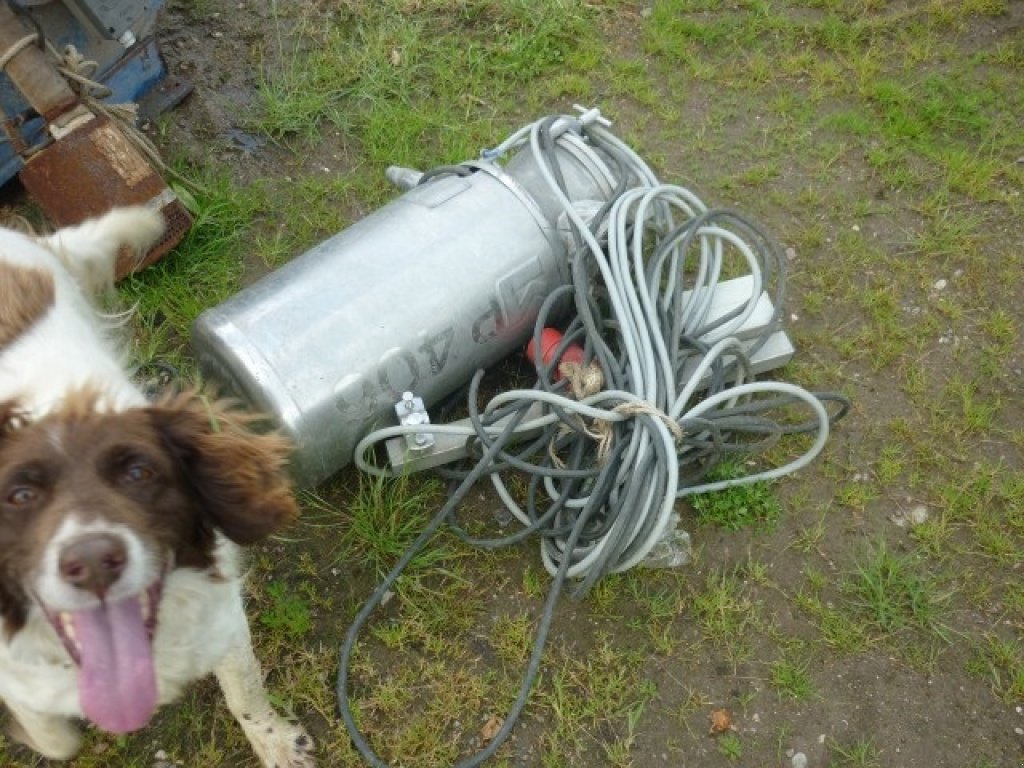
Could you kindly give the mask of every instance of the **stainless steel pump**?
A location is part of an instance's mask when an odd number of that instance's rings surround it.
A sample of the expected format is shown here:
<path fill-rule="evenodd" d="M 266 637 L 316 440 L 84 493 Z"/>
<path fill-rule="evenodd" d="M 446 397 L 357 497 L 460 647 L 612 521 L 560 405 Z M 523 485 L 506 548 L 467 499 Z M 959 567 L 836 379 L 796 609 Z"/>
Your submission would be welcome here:
<path fill-rule="evenodd" d="M 316 485 L 351 461 L 355 444 L 374 427 L 394 421 L 394 405 L 405 392 L 415 392 L 428 407 L 465 384 L 477 368 L 489 366 L 519 348 L 530 334 L 542 302 L 554 288 L 569 281 L 567 246 L 558 228 L 563 206 L 550 192 L 551 162 L 573 206 L 597 208 L 614 195 L 617 186 L 637 181 L 619 178 L 601 149 L 588 138 L 586 127 L 602 119 L 598 110 L 586 110 L 578 117 L 552 117 L 550 133 L 555 139 L 547 154 L 518 150 L 502 165 L 501 151 L 484 154 L 479 160 L 425 174 L 390 168 L 389 177 L 410 187 L 404 194 L 198 318 L 193 329 L 193 343 L 203 371 L 271 417 L 294 442 L 293 471 L 301 485 Z M 503 149 L 521 146 L 525 128 L 505 141 Z"/>

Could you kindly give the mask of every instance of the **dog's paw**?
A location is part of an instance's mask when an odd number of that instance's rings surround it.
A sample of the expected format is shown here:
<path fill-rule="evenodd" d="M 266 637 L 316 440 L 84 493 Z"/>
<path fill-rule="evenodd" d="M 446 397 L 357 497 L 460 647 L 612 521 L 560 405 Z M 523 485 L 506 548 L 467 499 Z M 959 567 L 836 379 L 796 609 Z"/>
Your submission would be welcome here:
<path fill-rule="evenodd" d="M 266 768 L 315 768 L 314 743 L 312 739 L 301 726 L 276 717 L 275 720 L 262 723 L 251 722 L 252 727 L 245 729 L 254 750 Z"/>
<path fill-rule="evenodd" d="M 65 718 L 53 716 L 40 716 L 32 723 L 33 729 L 31 734 L 16 717 L 11 717 L 7 730 L 9 737 L 14 741 L 24 745 L 49 759 L 63 761 L 74 757 L 80 750 L 83 738 L 78 728 Z"/>

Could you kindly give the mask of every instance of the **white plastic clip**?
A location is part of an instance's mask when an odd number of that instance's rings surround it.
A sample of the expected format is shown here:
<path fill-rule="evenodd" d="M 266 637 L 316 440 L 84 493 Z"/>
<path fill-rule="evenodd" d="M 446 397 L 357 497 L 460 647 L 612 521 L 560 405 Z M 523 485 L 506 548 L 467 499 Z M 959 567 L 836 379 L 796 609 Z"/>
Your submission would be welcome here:
<path fill-rule="evenodd" d="M 612 122 L 603 116 L 597 107 L 587 108 L 578 104 L 573 104 L 573 109 L 580 113 L 578 120 L 584 125 L 589 125 L 596 122 L 607 128 L 611 126 Z"/>

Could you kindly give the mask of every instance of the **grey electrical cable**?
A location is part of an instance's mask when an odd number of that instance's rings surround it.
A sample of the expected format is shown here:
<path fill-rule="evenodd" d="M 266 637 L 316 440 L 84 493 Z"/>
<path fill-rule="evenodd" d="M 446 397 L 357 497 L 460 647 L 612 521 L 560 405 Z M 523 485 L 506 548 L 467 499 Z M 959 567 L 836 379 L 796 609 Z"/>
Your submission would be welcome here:
<path fill-rule="evenodd" d="M 342 648 L 337 690 L 342 717 L 358 750 L 373 766 L 385 766 L 356 727 L 347 698 L 350 658 L 358 633 L 415 554 L 444 523 L 471 545 L 488 548 L 506 546 L 532 535 L 539 537 L 541 560 L 553 579 L 519 695 L 498 734 L 483 751 L 457 764 L 461 768 L 479 765 L 496 751 L 509 733 L 532 688 L 557 599 L 567 578 L 577 580 L 572 594 L 583 596 L 602 576 L 637 566 L 671 533 L 678 498 L 781 477 L 807 466 L 826 445 L 830 424 L 846 415 L 850 401 L 837 393 L 814 393 L 784 382 L 752 380 L 750 357 L 780 325 L 785 289 L 784 261 L 773 241 L 745 217 L 733 211 L 709 209 L 689 189 L 660 183 L 647 165 L 590 111 L 578 119 L 556 115 L 526 126 L 483 157 L 494 161 L 513 149 L 530 150 L 554 197 L 561 202 L 575 249 L 570 253 L 571 285 L 558 288 L 542 305 L 534 330 L 534 345 L 540 350 L 542 329 L 555 323 L 556 306 L 571 292 L 576 312 L 566 324 L 552 362 L 539 364 L 535 388 L 500 392 L 479 410 L 479 372 L 469 386 L 470 427 L 436 424 L 381 429 L 363 438 L 354 451 L 358 468 L 375 476 L 394 474 L 369 460 L 375 446 L 386 439 L 419 431 L 463 435 L 478 457 L 469 469 L 444 472 L 459 483 L 446 504 L 357 614 Z M 615 195 L 586 220 L 569 200 L 558 164 L 558 139 L 566 131 L 582 137 L 620 173 Z M 455 517 L 458 504 L 474 483 L 486 476 L 521 530 L 496 538 L 471 538 Z M 707 480 L 707 476 L 725 456 L 753 454 L 775 444 L 782 436 L 815 433 L 811 446 L 786 463 L 731 480 Z M 583 345 L 583 366 L 598 366 L 605 382 L 598 391 L 573 395 L 557 368 L 559 356 L 573 343 Z M 740 264 L 749 278 L 750 296 L 724 314 L 712 315 L 712 299 L 724 275 Z M 735 334 L 752 314 L 763 291 L 771 294 L 774 312 L 758 338 L 739 340 Z M 525 502 L 517 501 L 500 474 L 510 468 L 530 476 Z M 808 413 L 801 421 L 787 418 L 794 409 Z"/>

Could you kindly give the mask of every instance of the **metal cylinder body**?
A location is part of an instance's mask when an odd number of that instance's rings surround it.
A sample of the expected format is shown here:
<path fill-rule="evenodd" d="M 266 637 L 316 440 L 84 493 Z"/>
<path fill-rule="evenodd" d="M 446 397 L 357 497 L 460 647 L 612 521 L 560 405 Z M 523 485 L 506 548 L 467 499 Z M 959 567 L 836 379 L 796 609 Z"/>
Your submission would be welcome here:
<path fill-rule="evenodd" d="M 557 234 L 552 211 L 537 202 L 526 186 L 491 163 L 477 163 L 469 176 L 441 176 L 423 183 L 196 319 L 192 338 L 202 369 L 271 417 L 294 442 L 293 471 L 300 484 L 312 485 L 324 480 L 351 460 L 355 444 L 373 428 L 394 423 L 393 405 L 405 391 L 413 391 L 430 406 L 466 383 L 477 368 L 489 366 L 518 348 L 529 335 L 541 304 L 552 289 L 569 280 L 564 245 Z M 570 188 L 578 196 L 606 200 L 611 179 L 574 164 Z"/>

